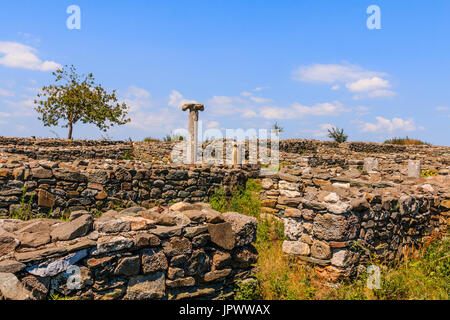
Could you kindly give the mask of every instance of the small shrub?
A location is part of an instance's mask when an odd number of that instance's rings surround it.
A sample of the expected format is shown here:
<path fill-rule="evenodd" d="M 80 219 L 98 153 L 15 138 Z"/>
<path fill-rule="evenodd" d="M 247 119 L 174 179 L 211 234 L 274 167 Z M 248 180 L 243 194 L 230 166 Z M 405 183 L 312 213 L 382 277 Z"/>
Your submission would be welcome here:
<path fill-rule="evenodd" d="M 438 171 L 435 169 L 423 169 L 421 173 L 421 177 L 427 178 L 426 177 L 436 176 L 438 175 Z"/>
<path fill-rule="evenodd" d="M 408 136 L 405 138 L 399 138 L 393 137 L 395 138 L 389 139 L 384 141 L 385 144 L 404 145 L 431 145 L 430 143 L 424 142 L 420 140 L 409 138 Z"/>
<path fill-rule="evenodd" d="M 347 141 L 348 136 L 344 134 L 344 129 L 340 129 L 336 127 L 331 127 L 333 128 L 328 129 L 328 137 L 334 139 L 334 141 L 339 142 L 337 143 L 342 143 L 346 141 Z"/>
<path fill-rule="evenodd" d="M 235 285 L 236 287 L 234 291 L 234 299 L 237 300 L 257 300 L 261 299 L 261 296 L 259 290 L 259 285 L 257 280 L 255 279 L 249 279 L 245 281 L 241 280 L 237 281 Z"/>
<path fill-rule="evenodd" d="M 183 141 L 185 140 L 185 137 L 181 135 L 173 134 L 167 134 L 163 139 L 164 142 L 168 142 Z"/>
<path fill-rule="evenodd" d="M 23 220 L 25 221 L 30 220 L 33 216 L 32 210 L 32 206 L 34 195 L 35 194 L 31 194 L 29 197 L 28 201 L 26 200 L 27 194 L 27 190 L 24 186 L 22 189 L 22 193 L 21 200 L 19 204 L 18 208 L 15 208 L 11 215 L 10 213 L 10 218 L 15 219 Z"/>
<path fill-rule="evenodd" d="M 159 142 L 160 140 L 155 138 L 149 137 L 145 137 L 143 140 L 143 142 L 148 143 L 155 142 Z"/>
<path fill-rule="evenodd" d="M 125 151 L 122 156 L 122 160 L 132 160 L 134 159 L 134 155 L 132 151 L 130 150 L 125 150 Z"/>

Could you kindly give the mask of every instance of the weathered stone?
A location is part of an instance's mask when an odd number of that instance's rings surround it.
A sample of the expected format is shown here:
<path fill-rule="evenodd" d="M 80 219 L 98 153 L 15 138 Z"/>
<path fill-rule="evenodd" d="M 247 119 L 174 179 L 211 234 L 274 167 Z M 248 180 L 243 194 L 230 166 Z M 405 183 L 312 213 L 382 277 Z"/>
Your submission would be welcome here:
<path fill-rule="evenodd" d="M 252 265 L 256 263 L 258 258 L 258 253 L 256 249 L 252 245 L 248 245 L 244 247 L 239 247 L 234 250 L 233 255 L 233 266 L 239 268 L 248 268 Z"/>
<path fill-rule="evenodd" d="M 131 276 L 139 274 L 140 268 L 140 258 L 138 255 L 130 257 L 125 257 L 121 259 L 120 259 L 114 272 L 115 275 L 118 275 Z"/>
<path fill-rule="evenodd" d="M 157 271 L 163 271 L 167 269 L 168 267 L 168 262 L 166 257 L 163 251 L 158 251 L 154 249 L 146 249 L 142 254 L 141 262 L 142 268 L 143 273 L 146 274 L 153 273 Z"/>
<path fill-rule="evenodd" d="M 26 265 L 17 261 L 13 260 L 3 260 L 5 261 L 0 261 L 0 273 L 16 273 L 24 269 L 25 269 Z"/>
<path fill-rule="evenodd" d="M 38 206 L 50 208 L 54 206 L 55 202 L 54 196 L 50 193 L 42 189 L 40 189 L 38 193 Z"/>
<path fill-rule="evenodd" d="M 132 300 L 141 300 L 162 299 L 165 294 L 165 277 L 163 272 L 159 272 L 149 275 L 139 275 L 131 278 L 128 284 L 127 291 L 125 299 Z"/>
<path fill-rule="evenodd" d="M 284 214 L 287 217 L 300 218 L 302 215 L 302 211 L 298 209 L 294 208 L 286 208 Z"/>
<path fill-rule="evenodd" d="M 308 244 L 298 241 L 292 241 L 284 240 L 282 246 L 282 251 L 287 254 L 296 255 L 308 256 L 310 253 L 310 248 Z"/>
<path fill-rule="evenodd" d="M 342 267 L 344 268 L 349 266 L 356 262 L 357 256 L 356 254 L 348 250 L 342 249 L 335 251 L 331 260 L 331 264 L 338 267 Z"/>
<path fill-rule="evenodd" d="M 54 241 L 69 240 L 84 236 L 92 230 L 93 222 L 93 217 L 89 215 L 83 215 L 78 218 L 72 221 L 62 223 L 56 226 L 51 233 L 52 240 Z"/>
<path fill-rule="evenodd" d="M 163 246 L 164 253 L 169 257 L 173 257 L 173 256 L 190 254 L 192 251 L 192 245 L 191 241 L 186 238 L 173 238 L 169 241 L 164 243 Z"/>
<path fill-rule="evenodd" d="M 102 233 L 112 233 L 127 232 L 131 230 L 131 224 L 129 221 L 122 219 L 113 219 L 115 220 L 100 221 L 96 221 L 94 225 L 94 229 Z"/>
<path fill-rule="evenodd" d="M 323 214 L 319 214 L 314 218 L 313 227 L 314 236 L 320 239 L 327 240 L 346 240 L 353 239 L 356 237 L 358 229 L 358 217 L 352 214 L 345 216 L 346 215 Z"/>
<path fill-rule="evenodd" d="M 208 232 L 208 226 L 206 225 L 198 225 L 200 226 L 186 227 L 185 230 L 184 236 L 188 238 L 192 238 L 198 235 L 203 233 Z"/>
<path fill-rule="evenodd" d="M 368 202 L 365 198 L 362 198 L 358 199 L 354 199 L 350 201 L 350 205 L 352 210 L 358 212 L 362 212 L 369 209 L 370 207 L 369 203 Z"/>
<path fill-rule="evenodd" d="M 29 300 L 32 296 L 30 292 L 24 288 L 24 287 L 14 274 L 10 273 L 0 273 L 0 294 L 5 298 L 11 300 Z"/>
<path fill-rule="evenodd" d="M 151 229 L 150 232 L 156 235 L 161 238 L 167 238 L 175 236 L 180 236 L 183 229 L 183 227 L 181 226 L 158 226 L 154 229 Z"/>
<path fill-rule="evenodd" d="M 158 237 L 152 234 L 140 234 L 136 236 L 135 241 L 136 245 L 140 247 L 145 247 L 149 246 L 150 247 L 154 247 L 159 246 L 161 241 L 160 240 Z"/>
<path fill-rule="evenodd" d="M 52 177 L 53 175 L 52 170 L 43 168 L 44 167 L 38 167 L 36 168 L 32 168 L 31 171 L 31 176 L 32 174 L 33 178 L 40 179 L 47 179 Z"/>
<path fill-rule="evenodd" d="M 16 252 L 15 255 L 15 259 L 20 262 L 25 263 L 41 260 L 48 257 L 61 256 L 67 253 L 67 248 L 66 248 L 62 246 L 50 246 L 42 249 L 25 252 Z"/>
<path fill-rule="evenodd" d="M 255 241 L 256 239 L 257 219 L 255 218 L 239 214 L 235 212 L 227 212 L 222 214 L 225 221 L 231 224 L 232 230 L 235 236 L 235 246 L 243 246 L 251 243 Z"/>
<path fill-rule="evenodd" d="M 131 239 L 121 236 L 117 236 L 111 237 L 105 236 L 107 237 L 102 237 L 98 239 L 97 243 L 97 247 L 96 250 L 91 254 L 96 255 L 117 251 L 128 249 L 132 248 L 134 245 L 134 241 Z"/>
<path fill-rule="evenodd" d="M 114 258 L 110 256 L 104 256 L 106 257 L 96 258 L 91 258 L 87 260 L 86 265 L 91 269 L 103 267 L 111 263 Z"/>
<path fill-rule="evenodd" d="M 302 218 L 306 220 L 313 220 L 316 214 L 313 210 L 308 209 L 304 209 L 300 212 L 302 212 Z"/>
<path fill-rule="evenodd" d="M 177 268 L 169 267 L 167 273 L 168 279 L 174 280 L 172 279 L 184 277 L 185 272 L 184 271 L 183 269 L 179 268 Z"/>
<path fill-rule="evenodd" d="M 195 284 L 195 279 L 192 277 L 187 277 L 185 278 L 181 278 L 173 280 L 166 280 L 166 286 L 170 288 L 188 287 L 196 285 Z"/>
<path fill-rule="evenodd" d="M 330 247 L 326 242 L 317 240 L 314 240 L 312 245 L 311 248 L 311 256 L 315 258 L 322 259 L 326 260 L 331 258 L 332 257 L 332 253 Z"/>
<path fill-rule="evenodd" d="M 270 189 L 273 185 L 274 184 L 272 179 L 268 178 L 264 178 L 263 180 L 262 178 L 261 185 L 263 189 Z"/>
<path fill-rule="evenodd" d="M 221 269 L 227 266 L 231 263 L 231 255 L 227 252 L 220 251 L 216 251 L 214 255 L 213 256 L 212 263 L 215 269 Z"/>
<path fill-rule="evenodd" d="M 88 211 L 84 210 L 76 210 L 71 212 L 69 217 L 69 221 L 72 221 L 82 216 L 83 215 L 91 215 Z"/>
<path fill-rule="evenodd" d="M 229 250 L 233 249 L 236 243 L 235 236 L 233 232 L 232 225 L 227 222 L 216 224 L 208 224 L 208 231 L 210 235 L 212 242 L 222 248 Z"/>
<path fill-rule="evenodd" d="M 329 203 L 337 203 L 340 199 L 340 198 L 336 193 L 332 192 L 328 194 L 328 195 L 324 197 L 324 201 L 328 202 Z"/>
<path fill-rule="evenodd" d="M 292 218 L 285 218 L 283 219 L 284 223 L 284 233 L 286 237 L 290 240 L 298 240 L 301 236 L 303 233 L 304 228 L 302 223 L 296 219 Z"/>
<path fill-rule="evenodd" d="M 40 232 L 30 233 L 24 232 L 26 233 L 19 233 L 18 232 L 17 237 L 21 244 L 21 248 L 37 247 L 41 246 L 50 242 L 50 234 L 47 232 Z"/>
<path fill-rule="evenodd" d="M 0 227 L 0 256 L 2 256 L 12 252 L 18 247 L 20 243 L 18 239 L 16 239 L 14 235 L 5 231 L 3 231 Z"/>
<path fill-rule="evenodd" d="M 344 214 L 350 211 L 351 208 L 350 205 L 344 202 L 338 202 L 336 203 L 326 204 L 327 209 L 330 213 L 339 214 Z"/>
<path fill-rule="evenodd" d="M 218 281 L 222 280 L 227 277 L 231 273 L 232 269 L 231 268 L 227 268 L 229 269 L 216 270 L 208 272 L 204 275 L 203 280 L 203 281 L 208 282 Z"/>
<path fill-rule="evenodd" d="M 27 275 L 29 276 L 26 276 L 21 280 L 24 287 L 29 293 L 30 291 L 31 299 L 38 300 L 44 300 L 46 299 L 49 292 L 49 287 L 50 283 L 49 278 L 44 278 L 36 277 L 32 275 Z"/>
<path fill-rule="evenodd" d="M 261 206 L 264 207 L 274 208 L 276 206 L 277 202 L 277 200 L 275 199 L 264 199 L 262 200 L 261 201 Z"/>

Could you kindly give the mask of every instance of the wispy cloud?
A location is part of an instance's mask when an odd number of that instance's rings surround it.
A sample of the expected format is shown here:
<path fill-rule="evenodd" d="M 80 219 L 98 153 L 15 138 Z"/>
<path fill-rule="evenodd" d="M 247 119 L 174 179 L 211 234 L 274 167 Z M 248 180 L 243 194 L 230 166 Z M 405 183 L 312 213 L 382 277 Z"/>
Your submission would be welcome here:
<path fill-rule="evenodd" d="M 366 122 L 361 124 L 361 128 L 363 132 L 378 133 L 387 132 L 391 133 L 397 131 L 409 132 L 418 130 L 419 129 L 423 129 L 423 127 L 417 127 L 414 122 L 414 119 L 410 118 L 410 119 L 395 118 L 389 119 L 382 118 L 384 117 L 377 116 L 376 118 L 377 122 L 373 123 Z"/>
<path fill-rule="evenodd" d="M 395 91 L 388 90 L 391 86 L 390 82 L 385 78 L 389 75 L 387 73 L 366 70 L 359 66 L 348 64 L 315 64 L 308 66 L 301 66 L 293 71 L 293 79 L 297 81 L 312 83 L 321 83 L 332 84 L 331 90 L 339 90 L 342 83 L 351 93 L 357 93 L 353 99 L 387 97 L 395 96 Z"/>
<path fill-rule="evenodd" d="M 0 88 L 0 96 L 12 97 L 16 94 L 12 91 Z"/>
<path fill-rule="evenodd" d="M 37 50 L 27 45 L 15 42 L 6 42 L 0 41 L 0 65 L 13 68 L 20 68 L 32 70 L 45 71 L 52 71 L 57 69 L 61 67 L 60 64 L 53 61 L 42 61 L 37 55 Z"/>
<path fill-rule="evenodd" d="M 170 106 L 181 110 L 182 105 L 190 103 L 197 103 L 195 100 L 189 99 L 184 98 L 182 94 L 176 90 L 172 90 L 172 91 L 169 97 L 169 101 L 168 105 Z"/>

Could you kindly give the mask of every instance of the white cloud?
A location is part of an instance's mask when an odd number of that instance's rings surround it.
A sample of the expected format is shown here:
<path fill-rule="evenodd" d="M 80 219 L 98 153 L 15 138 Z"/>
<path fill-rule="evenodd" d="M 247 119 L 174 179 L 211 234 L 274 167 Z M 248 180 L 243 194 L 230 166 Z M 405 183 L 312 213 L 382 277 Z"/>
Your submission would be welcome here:
<path fill-rule="evenodd" d="M 182 105 L 190 103 L 199 103 L 194 100 L 189 99 L 185 99 L 181 93 L 176 90 L 172 90 L 171 94 L 169 96 L 169 101 L 168 105 L 170 106 L 181 110 Z"/>
<path fill-rule="evenodd" d="M 48 71 L 52 71 L 57 69 L 61 67 L 61 65 L 53 61 L 43 61 L 38 58 L 36 49 L 26 45 L 20 43 L 14 42 L 6 42 L 0 41 L 0 64 L 7 67 L 16 68 L 22 68 L 31 70 Z"/>
<path fill-rule="evenodd" d="M 388 88 L 390 87 L 389 81 L 383 79 L 378 77 L 374 77 L 370 78 L 366 78 L 355 81 L 356 82 L 347 83 L 346 86 L 351 92 L 363 92 L 381 89 Z"/>
<path fill-rule="evenodd" d="M 180 122 L 182 114 L 181 109 L 179 113 L 175 112 L 169 107 L 156 108 L 155 102 L 151 98 L 151 93 L 145 89 L 134 86 L 130 86 L 124 95 L 123 101 L 130 107 L 129 116 L 131 120 L 127 125 L 127 126 L 135 128 L 154 134 L 165 134 L 176 128 Z"/>
<path fill-rule="evenodd" d="M 375 90 L 373 91 L 368 93 L 368 97 L 371 98 L 389 97 L 392 97 L 396 95 L 397 94 L 393 91 L 389 90 Z"/>
<path fill-rule="evenodd" d="M 450 107 L 444 106 L 437 106 L 435 109 L 440 112 L 441 112 L 445 111 L 450 110 Z"/>
<path fill-rule="evenodd" d="M 331 90 L 335 91 L 340 89 L 340 86 L 338 85 L 333 85 L 331 88 Z"/>
<path fill-rule="evenodd" d="M 218 123 L 220 122 L 214 121 L 209 121 L 206 126 L 207 129 L 216 128 L 218 128 L 220 124 Z"/>
<path fill-rule="evenodd" d="M 21 117 L 34 116 L 36 113 L 34 109 L 35 105 L 34 102 L 34 98 L 30 97 L 27 98 L 19 101 L 3 100 L 0 101 L 0 105 L 2 104 L 7 106 L 7 113 L 15 117 Z"/>
<path fill-rule="evenodd" d="M 313 106 L 305 106 L 299 103 L 293 103 L 289 108 L 271 107 L 267 107 L 262 109 L 259 115 L 260 116 L 267 119 L 297 119 L 302 118 L 306 116 L 331 116 L 341 114 L 339 113 L 350 111 L 343 107 L 341 103 L 337 101 L 329 103 L 319 103 Z"/>
<path fill-rule="evenodd" d="M 328 135 L 328 130 L 333 128 L 334 126 L 330 124 L 320 124 L 319 127 L 319 129 L 313 132 L 314 136 L 317 137 L 324 137 Z"/>
<path fill-rule="evenodd" d="M 150 99 L 150 92 L 142 88 L 141 88 L 134 86 L 130 86 L 124 96 L 124 101 L 130 108 L 129 112 L 131 113 L 139 111 L 143 108 L 147 108 L 152 107 L 153 103 Z"/>
<path fill-rule="evenodd" d="M 259 104 L 266 103 L 268 103 L 272 101 L 271 99 L 259 97 L 251 96 L 250 99 L 252 101 Z"/>
<path fill-rule="evenodd" d="M 396 93 L 386 89 L 391 87 L 390 82 L 384 78 L 388 76 L 385 72 L 368 71 L 359 66 L 348 64 L 315 64 L 310 66 L 301 66 L 293 71 L 293 79 L 297 81 L 312 83 L 322 83 L 333 84 L 331 90 L 336 90 L 340 89 L 340 84 L 345 84 L 345 87 L 351 92 L 365 93 L 366 94 L 354 96 L 354 99 L 386 97 L 392 97 Z"/>
<path fill-rule="evenodd" d="M 271 88 L 269 86 L 265 86 L 263 87 L 257 87 L 253 90 L 257 92 L 264 90 L 269 89 Z"/>
<path fill-rule="evenodd" d="M 309 66 L 302 66 L 293 71 L 293 79 L 298 81 L 307 82 L 329 83 L 357 81 L 356 80 L 373 77 L 381 77 L 386 75 L 385 73 L 368 71 L 358 66 L 349 64 L 342 65 L 334 64 L 316 64 Z"/>
<path fill-rule="evenodd" d="M 16 94 L 12 91 L 11 91 L 0 88 L 0 96 L 12 97 Z"/>
<path fill-rule="evenodd" d="M 390 133 L 396 131 L 403 131 L 407 132 L 411 131 L 415 131 L 418 129 L 424 129 L 421 127 L 417 128 L 412 118 L 405 120 L 400 118 L 386 119 L 379 116 L 376 117 L 377 123 L 369 123 L 367 122 L 362 124 L 362 132 L 370 132 L 374 133 L 381 132 L 388 132 Z"/>

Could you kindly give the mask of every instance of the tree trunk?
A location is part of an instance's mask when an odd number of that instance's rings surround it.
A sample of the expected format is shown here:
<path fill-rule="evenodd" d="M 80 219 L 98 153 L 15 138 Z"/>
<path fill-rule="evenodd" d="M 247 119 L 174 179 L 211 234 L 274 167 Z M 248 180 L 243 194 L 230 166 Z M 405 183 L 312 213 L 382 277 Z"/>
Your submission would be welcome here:
<path fill-rule="evenodd" d="M 72 140 L 70 139 L 72 139 L 72 134 L 73 126 L 72 121 L 69 121 L 69 125 L 68 123 L 69 128 L 68 139 Z"/>

